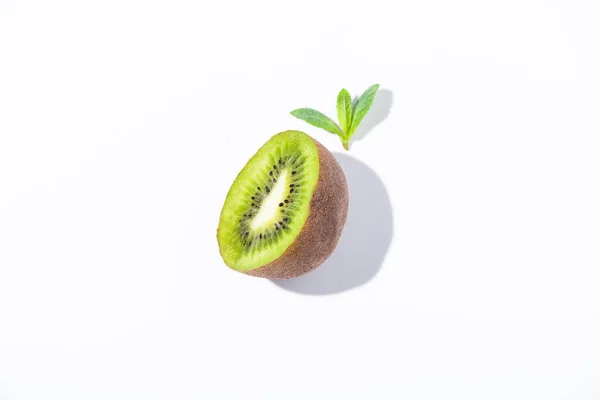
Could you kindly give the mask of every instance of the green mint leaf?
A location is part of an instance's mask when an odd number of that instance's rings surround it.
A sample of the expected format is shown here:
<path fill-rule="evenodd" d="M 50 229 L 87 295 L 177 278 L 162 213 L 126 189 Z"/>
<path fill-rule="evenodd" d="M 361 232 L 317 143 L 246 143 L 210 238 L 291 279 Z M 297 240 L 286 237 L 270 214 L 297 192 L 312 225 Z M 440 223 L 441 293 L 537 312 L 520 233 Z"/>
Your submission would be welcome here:
<path fill-rule="evenodd" d="M 352 101 L 351 97 L 349 93 L 346 89 L 342 89 L 339 93 L 337 99 L 337 110 L 338 120 L 345 137 L 347 133 L 352 121 Z"/>
<path fill-rule="evenodd" d="M 319 128 L 326 130 L 331 133 L 338 135 L 341 137 L 343 134 L 339 126 L 332 120 L 328 117 L 321 113 L 313 109 L 307 108 L 301 108 L 292 111 L 291 114 L 295 117 L 305 121 L 310 124 Z"/>
<path fill-rule="evenodd" d="M 362 120 L 369 110 L 374 100 L 376 94 L 380 84 L 375 84 L 368 88 L 359 98 L 354 108 L 352 118 L 350 129 L 346 132 L 347 136 L 345 136 L 349 139 L 356 129 Z"/>

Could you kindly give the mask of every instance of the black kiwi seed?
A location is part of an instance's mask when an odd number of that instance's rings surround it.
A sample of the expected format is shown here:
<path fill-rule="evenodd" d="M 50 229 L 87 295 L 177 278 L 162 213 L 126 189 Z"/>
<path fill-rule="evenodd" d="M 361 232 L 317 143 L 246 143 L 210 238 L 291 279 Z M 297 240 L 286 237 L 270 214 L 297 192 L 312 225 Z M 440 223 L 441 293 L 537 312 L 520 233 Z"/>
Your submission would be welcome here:
<path fill-rule="evenodd" d="M 273 175 L 273 171 L 271 170 L 269 173 L 270 177 L 271 176 Z"/>
<path fill-rule="evenodd" d="M 288 226 L 284 225 L 283 224 L 282 229 L 287 229 L 287 227 Z"/>
<path fill-rule="evenodd" d="M 293 184 L 290 184 L 289 187 L 292 188 L 296 185 Z"/>
<path fill-rule="evenodd" d="M 289 200 L 287 199 L 284 200 L 285 203 L 289 203 Z"/>
<path fill-rule="evenodd" d="M 277 169 L 277 166 L 275 165 L 273 165 L 273 169 Z"/>
<path fill-rule="evenodd" d="M 283 207 L 284 203 L 279 203 L 279 207 Z"/>
<path fill-rule="evenodd" d="M 268 194 L 270 191 L 270 190 L 267 186 L 266 191 Z"/>
<path fill-rule="evenodd" d="M 263 234 L 261 233 L 259 236 L 260 240 L 261 239 L 263 238 Z"/>
<path fill-rule="evenodd" d="M 256 206 L 255 203 L 252 203 L 251 206 L 254 207 Z"/>
<path fill-rule="evenodd" d="M 287 218 L 283 218 L 284 223 L 285 222 L 289 222 L 289 218 L 285 217 Z"/>
<path fill-rule="evenodd" d="M 274 184 L 276 181 L 276 179 L 271 180 L 273 181 Z"/>
<path fill-rule="evenodd" d="M 260 191 L 262 189 L 259 187 L 256 188 Z"/>
<path fill-rule="evenodd" d="M 292 190 L 291 188 L 289 192 L 291 193 L 295 192 L 294 191 L 293 187 Z"/>
<path fill-rule="evenodd" d="M 255 199 L 254 195 L 253 197 L 251 197 L 252 200 L 256 200 Z"/>
<path fill-rule="evenodd" d="M 282 221 L 279 221 L 279 225 L 283 226 L 284 225 Z"/>
<path fill-rule="evenodd" d="M 248 237 L 249 233 L 250 232 L 245 232 L 244 235 L 244 237 Z"/>
<path fill-rule="evenodd" d="M 296 173 L 296 171 L 292 171 L 292 175 L 295 175 Z"/>

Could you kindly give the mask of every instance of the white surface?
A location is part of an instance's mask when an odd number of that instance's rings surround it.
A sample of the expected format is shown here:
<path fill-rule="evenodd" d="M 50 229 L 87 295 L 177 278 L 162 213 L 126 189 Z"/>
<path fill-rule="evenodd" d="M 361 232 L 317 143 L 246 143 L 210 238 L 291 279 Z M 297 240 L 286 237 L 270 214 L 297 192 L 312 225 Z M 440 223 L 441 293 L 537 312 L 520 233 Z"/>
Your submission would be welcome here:
<path fill-rule="evenodd" d="M 44 2 L 0 0 L 0 399 L 276 399 L 535 400 L 600 398 L 600 78 L 600 7 L 596 1 L 322 1 L 150 2 L 146 1 Z M 337 91 L 345 86 L 355 95 L 377 81 L 384 88 L 350 152 L 339 156 L 351 186 L 351 211 L 339 248 L 323 268 L 299 280 L 277 284 L 231 272 L 219 258 L 215 232 L 222 201 L 237 172 L 270 135 L 286 129 L 303 129 L 337 153 L 344 152 L 337 138 L 294 119 L 287 112 L 306 105 L 334 115 Z"/>

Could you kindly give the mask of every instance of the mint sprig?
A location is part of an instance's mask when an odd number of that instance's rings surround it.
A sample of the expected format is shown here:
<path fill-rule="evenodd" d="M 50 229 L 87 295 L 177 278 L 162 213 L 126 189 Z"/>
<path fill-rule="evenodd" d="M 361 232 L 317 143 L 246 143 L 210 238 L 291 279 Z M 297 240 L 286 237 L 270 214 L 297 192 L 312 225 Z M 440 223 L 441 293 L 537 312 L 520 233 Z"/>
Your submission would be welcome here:
<path fill-rule="evenodd" d="M 295 117 L 305 121 L 310 124 L 317 127 L 339 136 L 344 148 L 348 151 L 348 145 L 350 140 L 360 123 L 371 107 L 379 87 L 378 83 L 368 88 L 359 98 L 355 105 L 352 104 L 352 100 L 349 93 L 346 89 L 342 89 L 339 93 L 337 99 L 337 113 L 339 125 L 327 116 L 313 109 L 307 108 L 302 108 L 294 110 L 290 113 Z"/>

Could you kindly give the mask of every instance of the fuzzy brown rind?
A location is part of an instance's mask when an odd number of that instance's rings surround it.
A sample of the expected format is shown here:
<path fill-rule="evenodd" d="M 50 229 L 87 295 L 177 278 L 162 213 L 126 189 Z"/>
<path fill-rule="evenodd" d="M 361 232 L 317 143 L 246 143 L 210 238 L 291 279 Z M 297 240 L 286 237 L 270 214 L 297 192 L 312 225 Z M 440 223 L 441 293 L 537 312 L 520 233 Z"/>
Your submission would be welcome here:
<path fill-rule="evenodd" d="M 320 168 L 318 182 L 311 201 L 309 215 L 301 231 L 296 239 L 280 257 L 268 264 L 253 270 L 240 272 L 254 276 L 273 279 L 286 279 L 298 277 L 313 270 L 323 263 L 331 254 L 337 245 L 347 218 L 349 197 L 345 176 L 335 157 L 322 145 L 317 141 L 313 139 L 318 149 Z"/>

